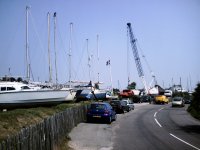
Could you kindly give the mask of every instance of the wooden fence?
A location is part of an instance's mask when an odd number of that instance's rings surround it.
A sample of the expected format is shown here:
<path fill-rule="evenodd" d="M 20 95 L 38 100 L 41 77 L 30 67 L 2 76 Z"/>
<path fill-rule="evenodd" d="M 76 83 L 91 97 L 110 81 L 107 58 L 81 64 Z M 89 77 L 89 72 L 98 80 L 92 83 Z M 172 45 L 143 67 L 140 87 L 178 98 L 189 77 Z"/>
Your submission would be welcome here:
<path fill-rule="evenodd" d="M 60 145 L 64 138 L 66 138 L 66 137 L 73 127 L 77 125 L 77 124 L 86 120 L 86 107 L 88 106 L 81 106 L 79 107 L 69 108 L 62 112 L 56 114 L 46 119 L 42 122 L 22 129 L 17 135 L 14 135 L 9 137 L 5 140 L 0 143 L 0 150 L 58 150 L 59 148 L 58 146 Z"/>

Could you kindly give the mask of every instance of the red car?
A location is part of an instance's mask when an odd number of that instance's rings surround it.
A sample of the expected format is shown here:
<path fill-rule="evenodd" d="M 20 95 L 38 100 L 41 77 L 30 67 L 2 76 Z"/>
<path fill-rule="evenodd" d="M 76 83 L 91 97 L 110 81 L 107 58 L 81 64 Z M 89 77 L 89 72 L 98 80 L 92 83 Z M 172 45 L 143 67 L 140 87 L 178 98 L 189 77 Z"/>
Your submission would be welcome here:
<path fill-rule="evenodd" d="M 124 90 L 123 91 L 119 93 L 119 96 L 123 98 L 128 98 L 133 96 L 134 94 L 135 93 L 131 90 L 126 89 Z"/>

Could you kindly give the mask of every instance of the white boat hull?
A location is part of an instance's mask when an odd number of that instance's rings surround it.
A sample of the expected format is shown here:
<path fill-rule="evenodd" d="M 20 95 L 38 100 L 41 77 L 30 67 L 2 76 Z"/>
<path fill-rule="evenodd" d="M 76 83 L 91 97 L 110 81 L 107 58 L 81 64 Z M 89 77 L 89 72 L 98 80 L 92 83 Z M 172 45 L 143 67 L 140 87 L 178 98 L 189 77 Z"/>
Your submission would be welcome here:
<path fill-rule="evenodd" d="M 66 98 L 64 99 L 67 101 L 73 101 L 75 99 L 76 91 L 70 91 L 70 92 Z"/>
<path fill-rule="evenodd" d="M 39 90 L 37 91 L 22 91 L 8 92 L 4 92 L 0 93 L 0 107 L 5 107 L 10 106 L 21 105 L 38 104 L 47 104 L 56 103 L 60 103 L 66 100 L 64 99 L 69 95 L 70 91 L 62 90 Z"/>

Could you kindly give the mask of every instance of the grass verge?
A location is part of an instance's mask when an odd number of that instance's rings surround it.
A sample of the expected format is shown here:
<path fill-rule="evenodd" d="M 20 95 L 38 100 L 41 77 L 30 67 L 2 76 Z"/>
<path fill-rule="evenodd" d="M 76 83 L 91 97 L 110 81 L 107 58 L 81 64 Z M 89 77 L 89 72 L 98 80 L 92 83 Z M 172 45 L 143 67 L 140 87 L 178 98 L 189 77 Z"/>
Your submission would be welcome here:
<path fill-rule="evenodd" d="M 28 108 L 12 109 L 14 110 L 2 111 L 0 113 L 0 143 L 3 139 L 4 140 L 9 136 L 15 134 L 17 134 L 21 129 L 31 125 L 33 125 L 43 121 L 44 118 L 49 118 L 47 117 L 51 116 L 56 113 L 61 112 L 70 107 L 74 107 L 82 105 L 81 103 L 63 103 L 58 105 L 49 107 L 42 107 Z"/>

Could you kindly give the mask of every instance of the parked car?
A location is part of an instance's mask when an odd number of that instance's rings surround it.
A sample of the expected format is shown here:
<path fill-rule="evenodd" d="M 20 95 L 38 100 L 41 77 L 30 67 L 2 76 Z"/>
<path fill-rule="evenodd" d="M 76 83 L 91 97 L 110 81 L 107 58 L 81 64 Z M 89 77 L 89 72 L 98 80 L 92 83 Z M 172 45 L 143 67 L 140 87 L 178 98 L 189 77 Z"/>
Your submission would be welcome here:
<path fill-rule="evenodd" d="M 146 102 L 151 103 L 153 101 L 154 97 L 149 95 L 144 95 L 140 97 L 140 102 L 143 103 L 141 102 Z"/>
<path fill-rule="evenodd" d="M 134 103 L 129 99 L 122 99 L 122 102 L 126 102 L 127 104 L 130 108 L 130 110 L 134 110 Z"/>
<path fill-rule="evenodd" d="M 167 97 L 172 97 L 173 92 L 171 91 L 173 90 L 165 90 L 164 95 Z"/>
<path fill-rule="evenodd" d="M 121 105 L 122 105 L 124 111 L 128 112 L 132 110 L 131 109 L 130 105 L 128 105 L 127 101 L 121 101 Z"/>
<path fill-rule="evenodd" d="M 185 104 L 191 104 L 191 101 L 193 100 L 189 99 L 185 99 Z"/>
<path fill-rule="evenodd" d="M 185 102 L 183 98 L 181 97 L 174 97 L 172 100 L 172 107 L 179 106 L 180 107 L 184 107 L 185 106 Z"/>
<path fill-rule="evenodd" d="M 87 121 L 89 122 L 95 120 L 103 120 L 110 124 L 112 121 L 116 120 L 116 113 L 115 111 L 109 103 L 103 102 L 94 102 L 93 104 L 92 102 L 88 108 L 87 113 Z"/>
<path fill-rule="evenodd" d="M 125 109 L 126 110 L 123 103 L 121 102 L 123 101 L 117 100 L 112 100 L 111 99 L 110 104 L 117 114 L 118 113 L 124 113 Z"/>

